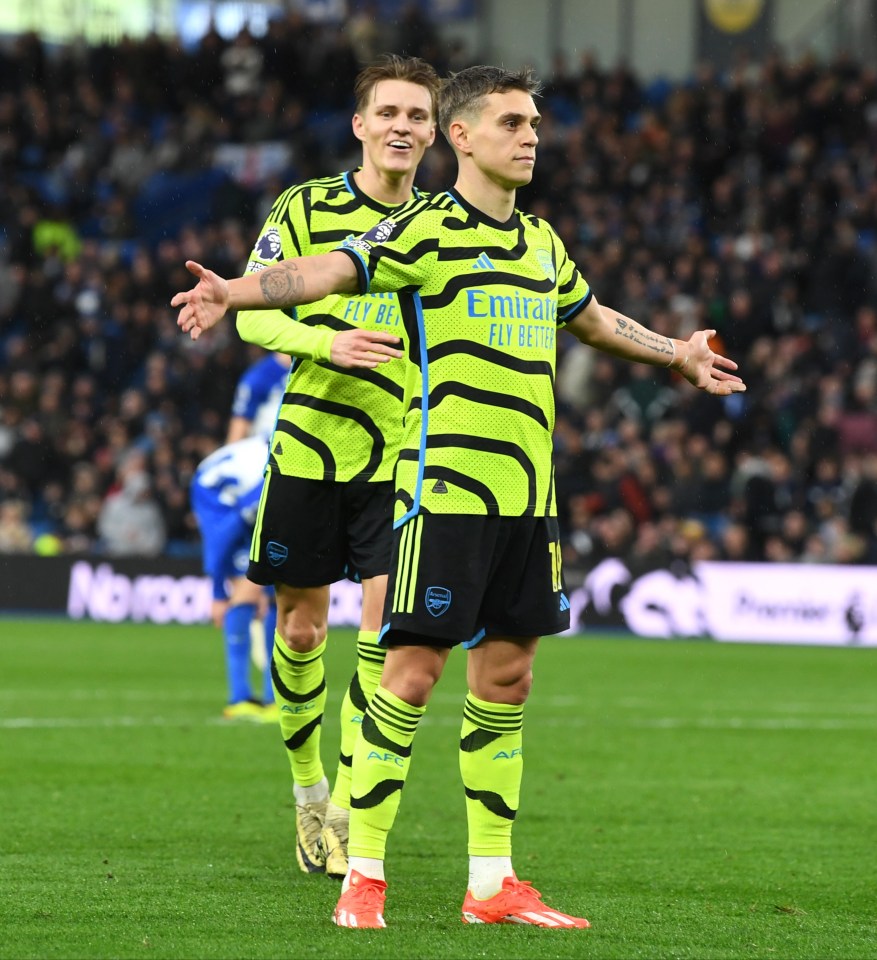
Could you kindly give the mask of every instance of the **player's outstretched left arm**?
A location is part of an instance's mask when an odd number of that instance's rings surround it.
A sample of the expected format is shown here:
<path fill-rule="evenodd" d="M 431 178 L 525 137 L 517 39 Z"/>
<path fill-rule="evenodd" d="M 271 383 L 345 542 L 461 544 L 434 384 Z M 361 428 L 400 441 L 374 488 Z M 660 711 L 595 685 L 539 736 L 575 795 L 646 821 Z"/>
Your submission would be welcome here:
<path fill-rule="evenodd" d="M 565 327 L 584 343 L 620 358 L 652 365 L 668 367 L 676 371 L 696 387 L 714 395 L 723 396 L 747 390 L 744 381 L 732 371 L 737 370 L 737 363 L 712 351 L 708 342 L 715 336 L 716 330 L 698 330 L 686 341 L 662 336 L 615 310 L 600 305 L 593 296 L 587 307 Z"/>
<path fill-rule="evenodd" d="M 716 330 L 700 330 L 693 333 L 688 341 L 674 340 L 675 356 L 671 362 L 671 367 L 697 388 L 718 396 L 725 396 L 738 392 L 745 392 L 746 386 L 740 377 L 730 372 L 739 369 L 736 362 L 712 351 L 708 343 L 716 334 Z"/>
<path fill-rule="evenodd" d="M 315 302 L 333 293 L 358 293 L 358 279 L 354 263 L 346 254 L 334 252 L 285 260 L 276 266 L 232 280 L 226 280 L 194 261 L 186 261 L 186 268 L 199 280 L 191 290 L 177 293 L 171 300 L 171 306 L 181 308 L 177 324 L 194 339 L 212 327 L 230 310 L 288 307 Z"/>

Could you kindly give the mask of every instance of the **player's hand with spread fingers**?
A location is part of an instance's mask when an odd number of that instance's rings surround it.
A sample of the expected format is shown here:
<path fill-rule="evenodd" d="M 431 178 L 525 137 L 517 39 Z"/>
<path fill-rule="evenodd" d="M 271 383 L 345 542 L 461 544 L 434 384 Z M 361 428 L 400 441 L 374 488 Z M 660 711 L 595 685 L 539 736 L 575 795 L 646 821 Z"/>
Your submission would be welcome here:
<path fill-rule="evenodd" d="M 711 394 L 725 396 L 746 390 L 746 386 L 740 377 L 731 372 L 739 368 L 736 362 L 712 351 L 708 343 L 716 334 L 716 330 L 702 330 L 694 332 L 687 342 L 687 354 L 681 357 L 682 350 L 678 351 L 677 355 L 671 363 L 672 367 L 693 385 Z"/>
<path fill-rule="evenodd" d="M 381 331 L 372 331 L 357 328 L 337 333 L 332 342 L 330 358 L 332 363 L 343 368 L 374 368 L 391 360 L 402 358 L 403 352 L 395 346 L 401 341 L 398 336 Z"/>
<path fill-rule="evenodd" d="M 188 291 L 178 293 L 171 299 L 171 307 L 182 307 L 176 324 L 185 332 L 189 333 L 193 340 L 197 340 L 201 333 L 213 327 L 226 313 L 229 303 L 229 290 L 228 281 L 194 261 L 186 261 L 186 268 L 198 279 L 198 283 Z"/>

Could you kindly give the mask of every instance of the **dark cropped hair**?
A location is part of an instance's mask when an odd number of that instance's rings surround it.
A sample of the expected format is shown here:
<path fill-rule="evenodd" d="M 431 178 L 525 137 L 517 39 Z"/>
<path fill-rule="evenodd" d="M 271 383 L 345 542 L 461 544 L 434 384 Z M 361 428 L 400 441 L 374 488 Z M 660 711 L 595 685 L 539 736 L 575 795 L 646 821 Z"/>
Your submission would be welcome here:
<path fill-rule="evenodd" d="M 447 138 L 450 123 L 464 115 L 475 116 L 483 109 L 485 97 L 494 92 L 504 93 L 510 90 L 520 90 L 535 97 L 539 95 L 542 85 L 528 66 L 517 71 L 509 71 L 500 67 L 482 65 L 470 67 L 453 74 L 443 82 L 439 97 L 439 126 Z"/>
<path fill-rule="evenodd" d="M 437 101 L 441 80 L 433 67 L 419 57 L 403 57 L 393 54 L 386 54 L 359 72 L 354 84 L 355 108 L 357 113 L 362 114 L 366 111 L 369 100 L 376 85 L 383 80 L 401 80 L 422 86 L 429 92 L 431 101 L 431 112 L 434 120 L 437 116 Z"/>

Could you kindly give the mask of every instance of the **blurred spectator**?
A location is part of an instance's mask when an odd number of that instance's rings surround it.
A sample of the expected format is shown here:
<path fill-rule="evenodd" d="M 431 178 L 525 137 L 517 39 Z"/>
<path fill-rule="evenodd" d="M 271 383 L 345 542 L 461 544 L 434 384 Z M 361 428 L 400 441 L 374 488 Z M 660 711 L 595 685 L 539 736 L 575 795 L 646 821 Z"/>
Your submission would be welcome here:
<path fill-rule="evenodd" d="M 33 535 L 28 523 L 28 505 L 24 500 L 16 499 L 8 499 L 0 503 L 0 553 L 23 553 L 30 552 L 33 544 Z"/>
<path fill-rule="evenodd" d="M 224 83 L 225 91 L 230 98 L 247 97 L 254 97 L 258 92 L 262 76 L 263 54 L 247 27 L 243 27 L 230 45 L 224 49 L 219 58 L 224 74 Z"/>
<path fill-rule="evenodd" d="M 376 0 L 369 0 L 359 4 L 355 10 L 349 15 L 344 24 L 344 29 L 348 41 L 359 65 L 364 66 L 375 60 L 381 53 L 389 51 L 384 50 L 385 40 L 382 34 L 381 25 Z"/>
<path fill-rule="evenodd" d="M 640 565 L 694 559 L 877 563 L 877 73 L 870 64 L 786 60 L 779 52 L 721 75 L 705 63 L 684 83 L 645 87 L 627 67 L 603 65 L 589 52 L 576 62 L 558 57 L 541 106 L 539 164 L 520 206 L 553 222 L 601 301 L 617 303 L 664 334 L 686 337 L 697 327 L 715 327 L 719 349 L 738 360 L 750 390 L 721 402 L 702 404 L 677 376 L 614 361 L 560 337 L 557 374 L 556 487 L 567 571 L 572 581 L 613 549 Z M 272 19 L 265 37 L 255 40 L 245 28 L 229 43 L 212 26 L 192 52 L 159 36 L 74 49 L 44 45 L 35 33 L 17 38 L 6 47 L 0 111 L 0 436 L 0 550 L 36 549 L 37 540 L 69 552 L 131 549 L 198 554 L 198 536 L 185 495 L 194 466 L 221 442 L 235 384 L 252 357 L 230 324 L 195 343 L 178 335 L 168 297 L 188 284 L 182 261 L 191 256 L 229 275 L 244 272 L 252 237 L 284 184 L 344 166 L 355 145 L 349 126 L 351 74 L 386 41 L 399 51 L 464 65 L 417 4 L 406 4 L 396 36 L 374 29 L 373 5 L 363 2 L 340 30 L 294 11 Z M 448 186 L 449 151 L 438 145 L 421 170 L 424 190 Z"/>
<path fill-rule="evenodd" d="M 101 507 L 97 522 L 97 528 L 103 550 L 110 556 L 156 556 L 162 552 L 166 541 L 165 523 L 158 502 L 152 497 L 150 480 L 145 457 L 140 451 L 128 453 L 120 462 L 117 471 L 117 485 L 106 497 Z"/>

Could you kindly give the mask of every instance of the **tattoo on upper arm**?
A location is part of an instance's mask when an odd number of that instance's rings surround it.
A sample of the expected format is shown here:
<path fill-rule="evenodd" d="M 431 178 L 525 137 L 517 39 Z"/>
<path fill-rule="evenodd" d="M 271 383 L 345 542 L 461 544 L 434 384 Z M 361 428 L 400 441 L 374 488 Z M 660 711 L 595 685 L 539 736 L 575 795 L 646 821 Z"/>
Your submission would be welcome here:
<path fill-rule="evenodd" d="M 260 286 L 267 304 L 282 306 L 293 305 L 301 301 L 304 291 L 304 278 L 299 274 L 297 265 L 291 261 L 285 261 L 275 267 L 268 268 L 260 273 Z"/>
<path fill-rule="evenodd" d="M 647 330 L 635 322 L 629 321 L 620 316 L 616 316 L 616 325 L 615 334 L 641 346 L 649 348 L 659 355 L 667 356 L 673 354 L 673 347 L 670 339 Z"/>

